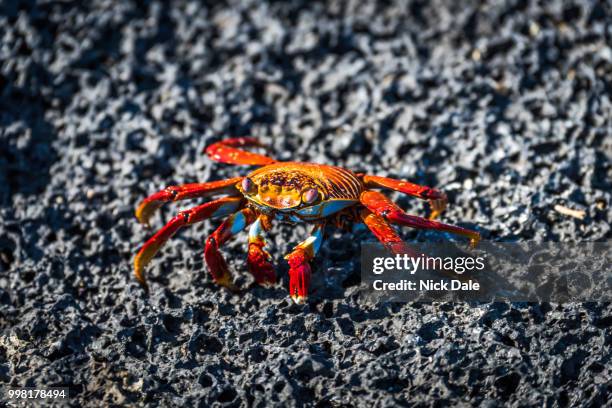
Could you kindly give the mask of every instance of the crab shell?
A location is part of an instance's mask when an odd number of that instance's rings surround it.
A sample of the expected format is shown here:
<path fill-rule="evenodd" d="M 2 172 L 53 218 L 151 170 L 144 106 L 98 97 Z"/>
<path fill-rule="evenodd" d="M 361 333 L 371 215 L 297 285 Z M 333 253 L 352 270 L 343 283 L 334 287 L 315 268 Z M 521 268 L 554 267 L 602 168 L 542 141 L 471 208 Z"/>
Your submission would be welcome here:
<path fill-rule="evenodd" d="M 250 173 L 236 187 L 252 205 L 262 212 L 272 216 L 277 220 L 296 223 L 313 221 L 325 218 L 357 203 L 364 188 L 363 184 L 353 172 L 339 167 L 309 163 L 293 162 L 283 162 L 265 166 Z"/>

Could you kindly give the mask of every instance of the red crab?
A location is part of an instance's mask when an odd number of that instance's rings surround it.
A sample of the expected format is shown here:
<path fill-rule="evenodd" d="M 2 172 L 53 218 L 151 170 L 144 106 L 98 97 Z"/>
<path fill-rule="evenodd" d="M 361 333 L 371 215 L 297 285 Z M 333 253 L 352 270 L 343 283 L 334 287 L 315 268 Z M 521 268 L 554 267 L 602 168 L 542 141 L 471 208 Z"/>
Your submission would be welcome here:
<path fill-rule="evenodd" d="M 249 226 L 248 269 L 259 285 L 273 283 L 276 279 L 269 253 L 264 250 L 265 242 L 262 233 L 270 229 L 272 220 L 294 223 L 306 222 L 314 225 L 311 236 L 299 244 L 285 258 L 289 262 L 290 294 L 295 303 L 306 302 L 311 276 L 310 262 L 320 248 L 325 224 L 344 225 L 348 222 L 365 224 L 379 240 L 395 252 L 401 251 L 401 239 L 390 224 L 449 232 L 468 237 L 473 246 L 481 239 L 477 232 L 433 221 L 446 207 L 447 199 L 444 193 L 436 189 L 401 180 L 355 173 L 343 168 L 321 164 L 298 162 L 280 162 L 263 155 L 241 150 L 244 146 L 262 146 L 255 138 L 245 137 L 225 140 L 209 146 L 205 151 L 211 159 L 223 163 L 262 166 L 247 175 L 224 180 L 168 187 L 144 199 L 136 209 L 136 216 L 140 223 L 147 224 L 154 211 L 167 202 L 222 194 L 226 196 L 180 212 L 143 245 L 134 262 L 136 278 L 146 287 L 144 269 L 162 245 L 182 227 L 210 218 L 227 217 L 206 241 L 204 253 L 205 261 L 214 279 L 218 284 L 233 288 L 231 274 L 218 248 L 234 235 Z M 371 188 L 387 188 L 429 201 L 432 209 L 430 219 L 407 214 L 386 196 Z"/>

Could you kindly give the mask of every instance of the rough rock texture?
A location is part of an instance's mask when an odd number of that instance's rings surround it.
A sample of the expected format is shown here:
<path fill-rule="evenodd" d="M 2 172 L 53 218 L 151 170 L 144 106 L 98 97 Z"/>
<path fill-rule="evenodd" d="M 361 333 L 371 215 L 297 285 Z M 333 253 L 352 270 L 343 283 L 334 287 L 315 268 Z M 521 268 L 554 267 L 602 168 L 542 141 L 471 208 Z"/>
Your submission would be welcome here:
<path fill-rule="evenodd" d="M 33 386 L 69 385 L 74 406 L 98 406 L 102 403 L 218 405 L 424 405 L 441 404 L 595 406 L 607 403 L 611 388 L 610 350 L 612 317 L 610 304 L 369 304 L 359 296 L 359 239 L 369 239 L 331 231 L 315 265 L 312 302 L 304 307 L 293 306 L 287 298 L 287 267 L 281 256 L 306 235 L 305 228 L 278 227 L 269 238 L 281 281 L 274 289 L 253 287 L 233 295 L 213 284 L 203 265 L 202 244 L 215 223 L 206 222 L 183 231 L 163 249 L 149 270 L 151 292 L 148 298 L 132 277 L 131 263 L 136 250 L 151 233 L 136 223 L 132 212 L 140 199 L 166 185 L 230 177 L 247 169 L 211 163 L 201 152 L 206 145 L 224 136 L 257 135 L 270 145 L 276 157 L 330 163 L 440 187 L 449 194 L 451 205 L 441 220 L 479 230 L 487 240 L 586 241 L 610 239 L 612 176 L 612 10 L 607 2 L 555 3 L 544 7 L 524 1 L 486 3 L 426 1 L 374 5 L 369 2 L 249 2 L 216 3 L 99 0 L 89 2 L 5 1 L 0 8 L 0 383 Z M 243 288 L 252 284 L 245 272 L 243 235 L 225 250 Z M 427 206 L 415 200 L 393 195 L 406 210 L 424 215 Z M 583 221 L 559 214 L 552 208 L 558 204 L 587 212 Z M 156 228 L 183 206 L 170 205 L 153 219 Z M 405 239 L 430 239 L 440 235 L 403 231 Z"/>

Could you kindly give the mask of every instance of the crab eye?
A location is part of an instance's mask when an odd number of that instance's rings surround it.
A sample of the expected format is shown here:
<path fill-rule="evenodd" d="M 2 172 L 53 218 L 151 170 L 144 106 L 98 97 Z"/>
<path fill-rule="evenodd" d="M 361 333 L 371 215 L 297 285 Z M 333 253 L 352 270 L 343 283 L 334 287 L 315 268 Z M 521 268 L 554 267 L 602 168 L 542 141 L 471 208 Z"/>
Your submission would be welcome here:
<path fill-rule="evenodd" d="M 241 186 L 244 192 L 251 192 L 254 188 L 255 186 L 253 182 L 248 177 L 244 177 L 241 183 Z"/>
<path fill-rule="evenodd" d="M 302 194 L 302 201 L 307 204 L 310 204 L 316 201 L 319 196 L 319 194 L 318 189 L 314 188 L 311 188 L 307 190 Z"/>

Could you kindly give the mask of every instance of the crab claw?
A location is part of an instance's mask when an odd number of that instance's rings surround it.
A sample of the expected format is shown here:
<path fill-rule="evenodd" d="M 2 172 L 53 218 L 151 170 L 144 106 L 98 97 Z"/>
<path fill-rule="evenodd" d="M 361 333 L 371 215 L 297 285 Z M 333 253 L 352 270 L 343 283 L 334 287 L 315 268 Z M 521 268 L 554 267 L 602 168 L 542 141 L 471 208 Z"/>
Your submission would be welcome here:
<path fill-rule="evenodd" d="M 266 244 L 262 241 L 250 242 L 249 245 L 247 263 L 249 271 L 253 276 L 258 284 L 265 286 L 272 285 L 276 282 L 276 277 L 273 266 L 270 262 L 271 257 L 269 253 L 262 248 Z"/>
<path fill-rule="evenodd" d="M 249 271 L 255 279 L 258 284 L 266 286 L 274 284 L 276 282 L 276 278 L 272 264 L 270 262 L 271 258 L 270 254 L 266 251 L 264 249 L 266 242 L 262 234 L 264 232 L 267 220 L 265 216 L 260 216 L 251 226 L 249 233 L 249 241 L 247 263 Z"/>
<path fill-rule="evenodd" d="M 232 281 L 232 278 L 228 267 L 219 250 L 217 240 L 211 236 L 206 242 L 204 254 L 205 260 L 216 283 L 229 289 L 230 290 L 236 290 L 236 288 Z"/>
<path fill-rule="evenodd" d="M 305 304 L 308 298 L 308 289 L 310 285 L 311 273 L 311 268 L 307 259 L 309 258 L 303 250 L 297 250 L 286 257 L 290 266 L 289 275 L 290 281 L 289 285 L 290 295 L 293 301 L 297 304 Z"/>

